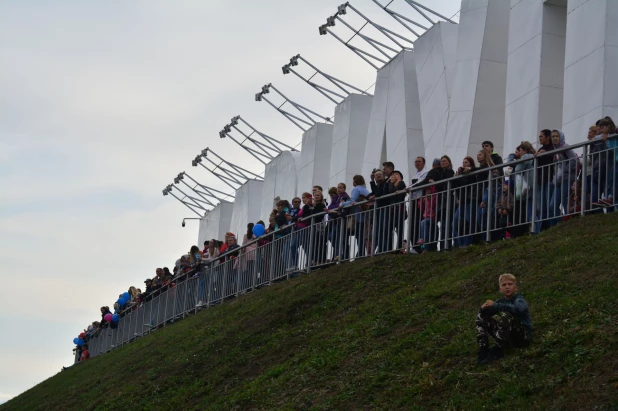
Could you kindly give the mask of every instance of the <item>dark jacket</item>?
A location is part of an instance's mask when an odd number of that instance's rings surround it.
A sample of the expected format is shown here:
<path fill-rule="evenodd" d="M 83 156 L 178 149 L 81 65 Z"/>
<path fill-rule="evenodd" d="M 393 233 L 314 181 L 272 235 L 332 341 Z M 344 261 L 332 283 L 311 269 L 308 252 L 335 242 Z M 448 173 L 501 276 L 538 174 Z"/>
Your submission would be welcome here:
<path fill-rule="evenodd" d="M 593 172 L 597 173 L 600 167 L 604 173 L 606 161 L 606 157 L 605 153 L 597 154 L 607 149 L 606 143 L 603 139 L 595 137 L 589 147 L 589 151 L 591 160 L 593 165 Z"/>
<path fill-rule="evenodd" d="M 275 219 L 276 227 L 280 230 L 275 234 L 276 238 L 280 238 L 292 232 L 292 225 L 289 225 L 286 217 L 286 213 L 290 213 L 285 208 L 276 214 Z M 289 228 L 281 230 L 282 228 L 287 227 Z"/>
<path fill-rule="evenodd" d="M 389 184 L 387 188 L 388 188 L 388 193 L 386 194 L 391 194 L 406 189 L 406 184 L 402 181 L 400 181 L 396 186 L 392 184 Z M 406 194 L 405 192 L 398 195 L 393 196 L 389 198 L 391 204 L 396 204 L 401 203 L 405 200 Z"/>
<path fill-rule="evenodd" d="M 537 158 L 538 171 L 537 172 L 537 182 L 540 184 L 545 184 L 549 183 L 552 179 L 554 172 L 552 167 L 549 166 L 553 163 L 553 156 L 544 153 L 540 153 L 544 155 L 539 155 Z M 552 143 L 542 146 L 541 149 L 543 149 L 547 152 L 554 150 Z"/>
<path fill-rule="evenodd" d="M 239 251 L 240 246 L 237 244 L 233 244 L 235 245 L 230 246 L 225 250 L 226 256 L 225 255 L 226 261 L 231 259 L 232 258 L 238 257 L 239 253 L 240 249 Z"/>
<path fill-rule="evenodd" d="M 327 210 L 327 206 L 324 204 L 318 204 L 313 206 L 303 205 L 303 219 L 311 216 L 315 216 L 305 222 L 309 225 L 314 224 L 321 222 L 325 215 L 322 214 L 318 216 L 316 215 L 322 213 Z"/>
<path fill-rule="evenodd" d="M 493 160 L 494 165 L 499 165 L 503 164 L 503 160 L 501 156 L 498 153 L 494 152 L 491 156 L 492 162 Z M 504 173 L 503 168 L 499 168 L 497 169 L 500 176 L 503 176 Z"/>
<path fill-rule="evenodd" d="M 427 184 L 429 184 L 429 180 L 438 181 L 441 179 L 442 171 L 442 167 L 437 167 L 439 168 L 433 168 L 429 170 L 424 180 L 417 184 L 419 186 Z"/>
<path fill-rule="evenodd" d="M 459 178 L 453 181 L 452 186 L 454 188 L 460 188 L 459 190 L 455 190 L 455 192 L 457 199 L 466 204 L 474 203 L 478 202 L 480 185 L 476 183 L 482 180 L 478 176 L 485 173 L 475 174 L 470 174 L 478 170 L 478 168 L 473 168 L 467 173 L 461 174 Z"/>
<path fill-rule="evenodd" d="M 379 184 L 371 180 L 370 184 L 372 193 L 376 199 L 375 203 L 377 207 L 383 207 L 388 205 L 392 202 L 390 198 L 379 200 L 379 198 L 384 196 L 388 194 L 388 185 L 386 181 Z"/>

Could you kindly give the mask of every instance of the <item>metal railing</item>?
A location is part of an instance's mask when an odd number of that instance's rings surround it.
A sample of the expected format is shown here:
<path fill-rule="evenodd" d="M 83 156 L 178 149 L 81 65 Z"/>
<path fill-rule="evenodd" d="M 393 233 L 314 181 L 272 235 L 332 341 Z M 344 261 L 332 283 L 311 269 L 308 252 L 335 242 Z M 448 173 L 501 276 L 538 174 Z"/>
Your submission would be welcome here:
<path fill-rule="evenodd" d="M 496 166 L 478 169 L 450 178 L 363 201 L 329 212 L 324 212 L 299 220 L 300 224 L 285 226 L 202 264 L 199 270 L 181 275 L 165 288 L 149 295 L 144 302 L 120 313 L 122 319 L 111 329 L 110 324 L 88 339 L 89 351 L 93 357 L 107 352 L 196 312 L 258 288 L 325 266 L 391 252 L 418 253 L 456 248 L 505 238 L 507 232 L 513 237 L 551 227 L 566 218 L 587 213 L 615 211 L 613 201 L 597 205 L 598 200 L 612 199 L 616 184 L 618 160 L 617 135 L 611 135 L 607 143 L 594 140 Z M 574 156 L 574 150 L 582 148 L 583 156 Z M 553 157 L 551 164 L 543 164 L 548 155 Z"/>

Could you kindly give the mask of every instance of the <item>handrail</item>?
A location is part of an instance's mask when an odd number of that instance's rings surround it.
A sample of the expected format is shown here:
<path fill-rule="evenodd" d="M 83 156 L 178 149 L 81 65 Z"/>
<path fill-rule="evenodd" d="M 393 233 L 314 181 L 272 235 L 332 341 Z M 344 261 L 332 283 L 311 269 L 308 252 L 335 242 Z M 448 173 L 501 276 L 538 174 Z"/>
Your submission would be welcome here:
<path fill-rule="evenodd" d="M 343 210 L 365 204 L 390 198 L 415 191 L 420 191 L 437 184 L 446 184 L 471 175 L 490 172 L 507 167 L 512 167 L 525 162 L 534 161 L 534 159 L 520 159 L 505 163 L 484 168 L 470 172 L 464 175 L 456 175 L 452 177 L 423 185 L 414 185 L 393 193 L 378 197 L 371 195 L 372 198 L 340 207 L 335 210 Z M 245 253 L 242 251 L 250 246 L 255 244 L 267 237 L 274 237 L 278 233 L 285 232 L 291 234 L 297 230 L 296 224 L 288 224 L 274 231 L 256 238 L 247 243 L 233 250 L 227 251 L 214 258 L 202 261 L 202 267 L 210 269 L 206 266 L 212 262 L 222 259 L 226 259 L 233 254 L 238 253 L 240 259 Z M 162 295 L 170 290 L 172 281 L 177 286 L 189 280 L 195 273 L 199 272 L 199 267 L 194 267 L 185 273 L 179 274 L 174 277 L 171 282 L 164 287 L 156 289 L 148 295 L 151 300 Z M 565 147 L 545 152 L 536 155 L 536 158 L 577 149 L 595 144 L 599 140 L 590 140 Z M 304 222 L 322 216 L 329 214 L 334 210 L 327 210 L 313 215 L 302 218 L 296 221 Z M 133 304 L 118 312 L 119 315 L 124 316 L 135 309 L 136 304 Z M 111 327 L 107 322 L 104 327 L 99 328 L 99 330 L 89 336 L 88 339 L 98 335 L 101 329 Z M 612 134 L 607 137 L 613 139 L 618 137 L 618 134 Z M 363 213 L 366 211 L 359 211 L 361 212 L 349 214 L 350 216 Z M 409 200 L 403 200 L 400 204 L 404 204 Z M 613 148 L 615 153 L 618 149 Z"/>

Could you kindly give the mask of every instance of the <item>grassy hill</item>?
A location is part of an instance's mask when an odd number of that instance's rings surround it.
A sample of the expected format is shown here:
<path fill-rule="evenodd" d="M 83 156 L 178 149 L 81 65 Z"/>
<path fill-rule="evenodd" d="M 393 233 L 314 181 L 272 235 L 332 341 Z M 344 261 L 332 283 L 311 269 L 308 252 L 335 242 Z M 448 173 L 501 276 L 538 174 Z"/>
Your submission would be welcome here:
<path fill-rule="evenodd" d="M 52 377 L 0 407 L 1 410 L 134 409 L 387 409 L 537 409 L 618 409 L 618 214 L 575 219 L 539 235 L 455 251 L 414 256 L 386 256 L 345 264 L 281 283 L 204 311 L 131 344 Z M 505 271 L 518 275 L 520 291 L 529 302 L 536 333 L 534 343 L 527 349 L 510 351 L 505 359 L 485 367 L 476 366 L 474 316 L 481 302 L 497 296 L 497 276 Z"/>

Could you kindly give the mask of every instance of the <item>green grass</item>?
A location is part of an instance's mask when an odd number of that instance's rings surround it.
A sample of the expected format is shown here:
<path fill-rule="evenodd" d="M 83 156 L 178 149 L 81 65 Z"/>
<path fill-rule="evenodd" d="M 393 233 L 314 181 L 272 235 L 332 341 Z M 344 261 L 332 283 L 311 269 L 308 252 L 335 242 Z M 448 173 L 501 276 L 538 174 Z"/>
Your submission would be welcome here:
<path fill-rule="evenodd" d="M 282 283 L 204 311 L 121 348 L 52 377 L 0 407 L 4 410 L 131 409 L 339 409 L 506 409 L 618 409 L 618 214 L 575 219 L 538 235 L 445 253 L 434 253 L 418 256 L 386 256 L 345 264 Z M 503 360 L 485 367 L 476 366 L 474 316 L 481 302 L 497 296 L 497 276 L 507 271 L 517 275 L 520 289 L 528 301 L 535 328 L 535 340 L 528 349 L 511 350 Z"/>

